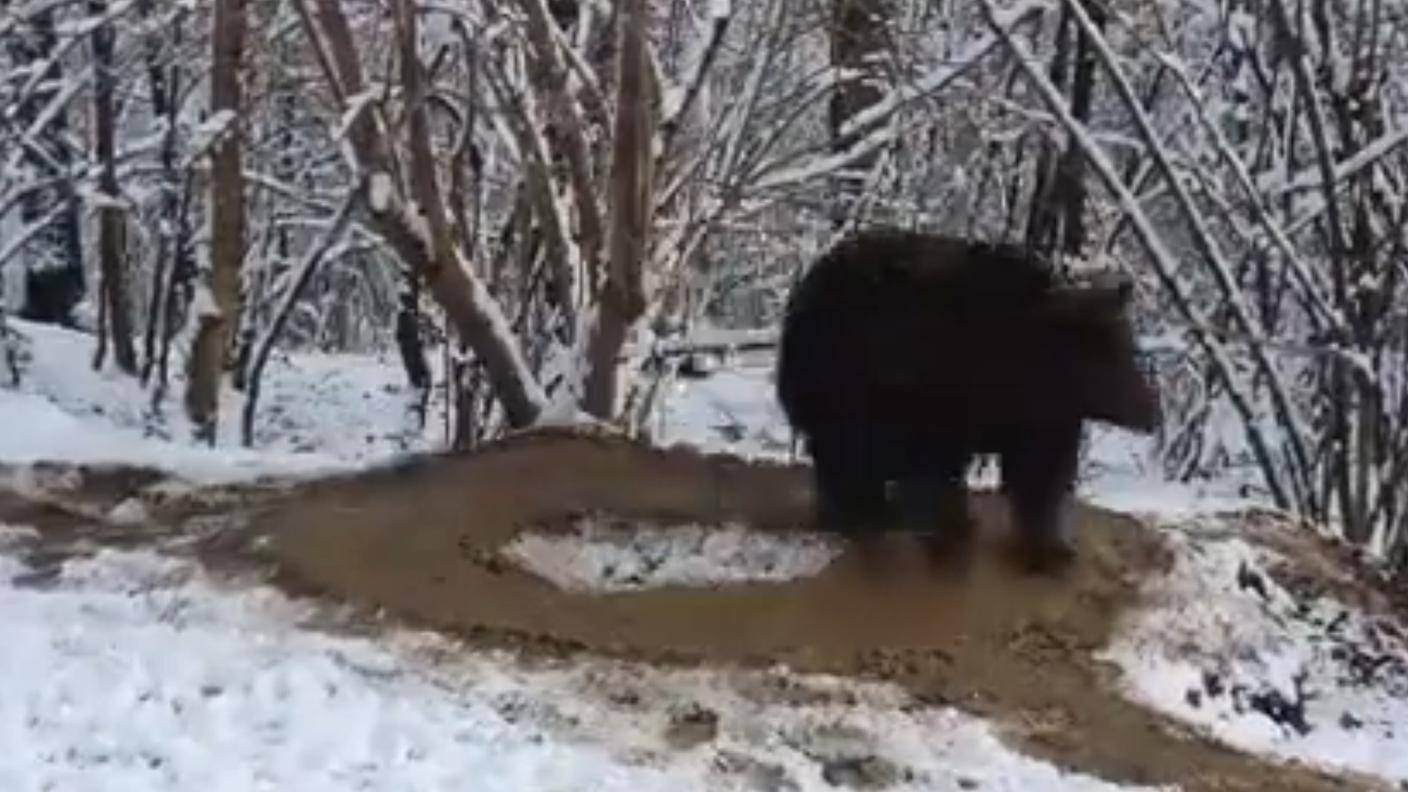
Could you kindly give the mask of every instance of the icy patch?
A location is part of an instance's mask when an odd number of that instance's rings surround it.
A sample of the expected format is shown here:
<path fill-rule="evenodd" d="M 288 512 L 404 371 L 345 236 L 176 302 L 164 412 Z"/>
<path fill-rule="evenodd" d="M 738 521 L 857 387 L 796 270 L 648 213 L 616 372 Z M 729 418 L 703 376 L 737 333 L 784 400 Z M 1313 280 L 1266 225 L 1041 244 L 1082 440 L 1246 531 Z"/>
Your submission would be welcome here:
<path fill-rule="evenodd" d="M 918 707 L 894 686 L 769 671 L 664 671 L 635 664 L 580 661 L 530 671 L 500 653 L 472 652 L 434 635 L 395 632 L 364 639 L 313 632 L 300 625 L 317 612 L 268 588 L 215 584 L 189 563 L 148 553 L 104 550 L 91 559 L 70 560 L 45 589 L 13 588 L 0 579 L 0 622 L 6 626 L 0 665 L 0 756 L 0 789 L 295 790 L 494 790 L 576 790 L 785 789 L 803 791 L 835 789 L 829 778 L 854 767 L 879 768 L 897 781 L 888 789 L 1117 790 L 1121 787 L 1010 752 L 987 723 L 950 709 Z M 681 712 L 697 713 L 701 728 L 679 729 Z M 19 564 L 0 553 L 0 571 Z"/>
<path fill-rule="evenodd" d="M 841 552 L 841 547 L 824 536 L 812 534 L 781 535 L 750 530 L 731 523 L 718 528 L 690 524 L 665 526 L 589 517 L 575 520 L 571 532 L 523 532 L 501 551 L 513 563 L 569 591 L 624 591 L 669 586 L 708 587 L 749 582 L 780 582 L 817 575 Z"/>
<path fill-rule="evenodd" d="M 1263 571 L 1270 554 L 1232 535 L 1230 528 L 1209 520 L 1203 529 L 1168 530 L 1178 561 L 1170 576 L 1152 589 L 1152 605 L 1132 618 L 1104 655 L 1125 670 L 1127 695 L 1197 726 L 1234 747 L 1339 770 L 1349 769 L 1405 783 L 1408 776 L 1408 644 L 1402 623 L 1367 616 L 1325 597 L 1300 597 L 1280 587 Z"/>

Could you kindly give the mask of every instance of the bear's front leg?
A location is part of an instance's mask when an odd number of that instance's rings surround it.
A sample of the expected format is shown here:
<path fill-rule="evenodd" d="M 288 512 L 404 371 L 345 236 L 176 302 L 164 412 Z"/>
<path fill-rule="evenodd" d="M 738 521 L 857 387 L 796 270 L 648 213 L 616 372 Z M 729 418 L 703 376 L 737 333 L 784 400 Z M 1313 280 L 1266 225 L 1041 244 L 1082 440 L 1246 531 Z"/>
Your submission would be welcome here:
<path fill-rule="evenodd" d="M 895 490 L 897 506 L 905 528 L 923 534 L 930 562 L 937 566 L 955 565 L 965 568 L 970 558 L 976 526 L 968 509 L 967 489 L 964 476 L 968 461 L 967 453 L 955 454 L 936 460 L 931 469 L 906 475 L 897 482 Z"/>
<path fill-rule="evenodd" d="M 1001 454 L 1003 487 L 1020 537 L 1023 562 L 1028 571 L 1036 573 L 1057 573 L 1068 567 L 1075 559 L 1075 542 L 1073 516 L 1073 496 L 1078 459 L 1081 423 L 1076 422 L 1024 433 L 1009 444 Z"/>
<path fill-rule="evenodd" d="M 878 471 L 868 464 L 869 459 L 862 444 L 837 442 L 832 438 L 816 438 L 811 445 L 816 498 L 817 529 L 847 537 L 857 545 L 867 565 L 878 565 L 878 539 L 894 520 L 886 498 L 885 482 Z"/>

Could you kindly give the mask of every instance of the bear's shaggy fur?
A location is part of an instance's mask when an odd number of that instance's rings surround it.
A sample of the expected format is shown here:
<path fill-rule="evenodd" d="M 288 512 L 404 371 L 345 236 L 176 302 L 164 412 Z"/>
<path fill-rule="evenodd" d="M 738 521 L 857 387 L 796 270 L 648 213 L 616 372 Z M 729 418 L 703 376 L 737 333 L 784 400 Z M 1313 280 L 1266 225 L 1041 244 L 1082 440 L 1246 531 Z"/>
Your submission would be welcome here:
<path fill-rule="evenodd" d="M 867 528 L 900 520 L 929 534 L 938 522 L 949 530 L 935 535 L 935 550 L 969 536 L 964 475 L 973 454 L 996 453 L 1000 458 L 1004 488 L 1033 566 L 1059 565 L 1070 559 L 1065 513 L 1074 482 L 1082 422 L 1094 419 L 1149 433 L 1161 423 L 1158 394 L 1137 366 L 1135 342 L 1126 311 L 1131 288 L 1125 280 L 1097 286 L 1065 283 L 1019 247 L 981 243 L 917 232 L 878 229 L 860 232 L 840 242 L 812 266 L 790 295 L 782 330 L 776 383 L 778 398 L 794 430 L 803 437 L 814 464 L 820 524 L 825 528 L 864 537 Z M 897 495 L 893 508 L 886 493 L 892 483 Z"/>

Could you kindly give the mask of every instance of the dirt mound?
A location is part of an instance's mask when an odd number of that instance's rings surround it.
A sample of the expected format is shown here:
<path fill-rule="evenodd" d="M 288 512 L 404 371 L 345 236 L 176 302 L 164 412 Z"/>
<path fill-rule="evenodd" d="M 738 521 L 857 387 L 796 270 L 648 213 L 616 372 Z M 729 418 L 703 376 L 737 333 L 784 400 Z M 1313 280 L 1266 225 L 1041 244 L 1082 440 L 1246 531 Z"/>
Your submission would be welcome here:
<path fill-rule="evenodd" d="M 980 535 L 976 564 L 967 576 L 899 575 L 882 582 L 864 574 L 848 553 L 815 576 L 792 581 L 602 593 L 567 592 L 506 562 L 499 551 L 523 531 L 563 528 L 579 513 L 598 511 L 666 524 L 742 522 L 756 529 L 783 532 L 810 529 L 810 485 L 806 467 L 753 463 L 681 449 L 652 449 L 615 437 L 546 430 L 505 440 L 473 455 L 437 457 L 390 469 L 303 486 L 253 512 L 248 526 L 268 541 L 280 583 L 299 592 L 326 594 L 483 642 L 556 653 L 583 650 L 623 658 L 682 663 L 787 664 L 799 670 L 889 679 L 907 687 L 922 701 L 950 703 L 993 718 L 1025 750 L 1118 781 L 1179 785 L 1186 789 L 1344 789 L 1344 783 L 1297 767 L 1273 766 L 1194 736 L 1115 693 L 1109 670 L 1092 660 L 1092 651 L 1105 645 L 1118 615 L 1137 601 L 1141 580 L 1165 569 L 1170 559 L 1153 534 L 1131 519 L 1089 508 L 1080 509 L 1079 561 L 1063 580 L 1022 576 L 999 550 L 1010 532 L 1002 502 L 992 494 L 974 496 Z M 898 558 L 904 568 L 922 567 L 917 547 L 906 547 Z"/>

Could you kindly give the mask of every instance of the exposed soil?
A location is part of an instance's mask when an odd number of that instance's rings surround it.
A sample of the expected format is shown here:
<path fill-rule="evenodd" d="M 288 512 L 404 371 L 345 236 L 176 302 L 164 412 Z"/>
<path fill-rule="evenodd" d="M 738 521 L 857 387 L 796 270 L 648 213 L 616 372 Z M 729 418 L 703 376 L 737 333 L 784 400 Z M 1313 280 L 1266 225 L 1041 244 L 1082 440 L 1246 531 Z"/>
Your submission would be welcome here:
<path fill-rule="evenodd" d="M 1118 695 L 1112 670 L 1091 658 L 1106 643 L 1119 615 L 1138 601 L 1141 581 L 1166 569 L 1171 559 L 1154 534 L 1128 518 L 1082 506 L 1077 564 L 1061 579 L 1022 575 L 1008 559 L 1005 510 L 996 496 L 977 494 L 973 506 L 981 528 L 975 566 L 965 575 L 927 573 L 915 546 L 898 547 L 899 573 L 881 580 L 864 573 L 849 553 L 817 576 L 792 582 L 599 594 L 568 593 L 503 561 L 496 552 L 521 530 L 565 527 L 572 515 L 590 510 L 668 523 L 737 520 L 773 532 L 810 529 L 810 486 L 806 467 L 753 463 L 681 449 L 650 449 L 616 437 L 542 430 L 503 441 L 472 455 L 435 457 L 391 469 L 303 485 L 248 511 L 246 529 L 263 538 L 276 581 L 297 593 L 326 595 L 489 644 L 557 654 L 581 651 L 648 662 L 791 666 L 798 670 L 894 680 L 924 702 L 949 703 L 993 719 L 1020 749 L 1116 781 L 1177 785 L 1190 790 L 1315 790 L 1376 788 L 1296 766 L 1278 765 L 1217 745 Z M 222 543 L 211 553 L 225 562 L 242 551 L 239 544 Z"/>

